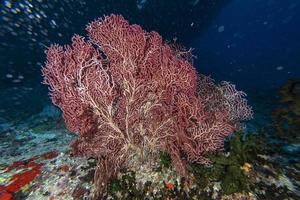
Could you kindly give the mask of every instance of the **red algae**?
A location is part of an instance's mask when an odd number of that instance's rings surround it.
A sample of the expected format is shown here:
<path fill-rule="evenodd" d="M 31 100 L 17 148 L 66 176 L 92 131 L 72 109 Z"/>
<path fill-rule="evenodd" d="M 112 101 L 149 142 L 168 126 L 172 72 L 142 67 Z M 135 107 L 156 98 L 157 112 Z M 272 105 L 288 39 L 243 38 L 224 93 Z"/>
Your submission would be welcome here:
<path fill-rule="evenodd" d="M 45 163 L 39 163 L 35 161 L 40 158 L 43 160 L 52 159 L 57 157 L 58 153 L 59 152 L 53 151 L 46 153 L 39 156 L 35 156 L 27 160 L 21 161 L 17 161 L 13 163 L 9 166 L 6 169 L 5 173 L 9 172 L 15 169 L 19 169 L 23 170 L 20 173 L 14 174 L 7 185 L 0 185 L 0 200 L 13 200 L 13 194 L 21 190 L 21 188 L 33 182 L 36 177 L 41 174 L 41 169 L 44 164 Z"/>
<path fill-rule="evenodd" d="M 13 163 L 8 167 L 7 167 L 5 172 L 8 172 L 12 170 L 20 167 L 25 165 L 26 161 L 17 161 Z"/>
<path fill-rule="evenodd" d="M 0 195 L 0 200 L 13 200 L 13 195 L 10 193 L 6 193 L 8 192 L 1 194 Z"/>
<path fill-rule="evenodd" d="M 71 168 L 67 165 L 61 165 L 60 167 L 59 165 L 58 171 L 65 173 L 69 171 L 70 169 Z"/>
<path fill-rule="evenodd" d="M 19 191 L 20 189 L 28 184 L 30 184 L 41 172 L 41 167 L 45 164 L 41 163 L 37 163 L 32 161 L 26 164 L 25 163 L 27 162 L 16 162 L 11 165 L 6 172 L 16 168 L 23 168 L 26 170 L 17 174 L 14 174 L 10 180 L 9 184 L 5 186 L 0 186 L 0 200 L 9 199 L 13 199 L 13 195 L 14 193 Z"/>
<path fill-rule="evenodd" d="M 58 152 L 56 151 L 50 151 L 52 152 L 48 152 L 46 153 L 41 155 L 42 158 L 47 159 L 52 159 L 58 156 Z"/>
<path fill-rule="evenodd" d="M 36 166 L 29 170 L 18 174 L 16 174 L 12 177 L 11 182 L 10 184 L 6 186 L 6 191 L 9 192 L 13 193 L 19 191 L 21 188 L 30 183 L 41 173 L 41 169 L 42 164 L 35 163 L 36 165 Z"/>

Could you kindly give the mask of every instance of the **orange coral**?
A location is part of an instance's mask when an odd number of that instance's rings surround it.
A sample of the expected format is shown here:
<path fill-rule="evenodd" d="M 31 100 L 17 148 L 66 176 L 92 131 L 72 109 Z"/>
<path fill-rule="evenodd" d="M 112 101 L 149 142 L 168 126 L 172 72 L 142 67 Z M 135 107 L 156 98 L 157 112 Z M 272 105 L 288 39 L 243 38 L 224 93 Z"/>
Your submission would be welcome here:
<path fill-rule="evenodd" d="M 168 182 L 164 181 L 164 183 L 167 189 L 170 190 L 174 190 L 175 187 L 173 183 Z"/>

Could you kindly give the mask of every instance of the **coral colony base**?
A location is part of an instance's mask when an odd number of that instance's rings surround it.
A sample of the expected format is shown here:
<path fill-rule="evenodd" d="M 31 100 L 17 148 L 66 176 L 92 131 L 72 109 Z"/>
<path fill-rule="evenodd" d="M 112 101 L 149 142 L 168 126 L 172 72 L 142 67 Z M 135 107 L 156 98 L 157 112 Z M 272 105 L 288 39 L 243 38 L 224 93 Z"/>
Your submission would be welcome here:
<path fill-rule="evenodd" d="M 96 158 L 96 168 L 94 177 L 95 191 L 95 198 L 100 198 L 107 189 L 107 184 L 123 167 L 133 167 L 145 163 L 149 164 L 158 159 L 160 152 L 168 153 L 179 175 L 187 178 L 186 162 L 209 165 L 211 161 L 205 155 L 223 150 L 224 139 L 233 132 L 243 129 L 242 121 L 250 119 L 253 111 L 244 98 L 247 94 L 236 90 L 234 85 L 224 82 L 217 84 L 209 77 L 197 73 L 189 60 L 182 56 L 183 52 L 164 42 L 157 32 L 146 32 L 138 25 L 130 25 L 121 15 L 110 15 L 92 22 L 87 26 L 88 38 L 76 35 L 72 38 L 72 44 L 64 46 L 52 45 L 47 51 L 47 61 L 42 70 L 45 84 L 49 85 L 50 93 L 53 103 L 62 110 L 64 120 L 68 129 L 73 132 L 79 132 L 80 136 L 75 139 L 71 145 L 74 155 Z"/>

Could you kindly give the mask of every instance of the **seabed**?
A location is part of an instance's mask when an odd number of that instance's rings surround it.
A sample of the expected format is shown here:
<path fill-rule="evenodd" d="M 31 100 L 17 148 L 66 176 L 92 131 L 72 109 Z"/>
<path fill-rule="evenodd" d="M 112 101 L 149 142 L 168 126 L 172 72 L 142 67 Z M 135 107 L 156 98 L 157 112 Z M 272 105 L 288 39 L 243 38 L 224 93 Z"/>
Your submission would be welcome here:
<path fill-rule="evenodd" d="M 196 164 L 188 165 L 189 178 L 182 178 L 178 176 L 172 166 L 171 160 L 167 154 L 162 151 L 159 159 L 155 161 L 154 167 L 142 166 L 138 169 L 122 169 L 117 176 L 107 187 L 106 199 L 205 199 L 219 199 L 224 200 L 235 199 L 239 200 L 270 199 L 287 200 L 300 199 L 300 165 L 298 156 L 299 150 L 299 135 L 287 141 L 288 131 L 283 137 L 275 125 L 273 110 L 279 109 L 271 102 L 277 99 L 268 99 L 258 94 L 254 95 L 249 94 L 256 114 L 254 119 L 248 123 L 245 131 L 241 133 L 236 133 L 227 140 L 225 152 L 209 156 L 214 164 L 206 167 Z M 9 110 L 1 109 L 0 128 L 0 200 L 20 199 L 33 200 L 39 200 L 48 199 L 52 200 L 85 199 L 92 199 L 94 189 L 93 184 L 93 177 L 95 169 L 95 159 L 74 157 L 68 145 L 76 135 L 67 131 L 57 109 L 49 103 L 40 113 L 23 118 L 19 115 L 15 118 L 7 118 Z M 263 99 L 270 102 L 262 102 Z"/>

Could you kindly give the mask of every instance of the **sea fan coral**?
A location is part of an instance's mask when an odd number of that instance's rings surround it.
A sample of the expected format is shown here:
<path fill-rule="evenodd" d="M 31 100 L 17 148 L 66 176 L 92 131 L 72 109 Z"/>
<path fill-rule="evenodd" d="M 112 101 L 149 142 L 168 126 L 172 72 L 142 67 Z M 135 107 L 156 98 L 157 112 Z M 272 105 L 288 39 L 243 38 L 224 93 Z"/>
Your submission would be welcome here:
<path fill-rule="evenodd" d="M 181 175 L 185 175 L 185 165 L 183 156 L 187 156 L 187 160 L 193 162 L 207 163 L 209 161 L 204 157 L 206 153 L 222 149 L 224 138 L 234 131 L 240 121 L 251 117 L 252 111 L 244 99 L 244 93 L 236 91 L 234 86 L 226 82 L 217 87 L 208 77 L 202 75 L 198 77 L 192 64 L 185 59 L 178 56 L 176 51 L 171 46 L 164 42 L 159 34 L 155 32 L 147 32 L 137 25 L 130 25 L 121 15 L 112 15 L 92 22 L 87 27 L 88 39 L 75 35 L 72 40 L 72 46 L 52 45 L 47 51 L 47 61 L 42 70 L 45 84 L 49 85 L 50 93 L 53 103 L 61 108 L 68 129 L 72 131 L 78 131 L 81 135 L 71 144 L 76 155 L 93 157 L 97 159 L 95 182 L 98 196 L 102 194 L 105 189 L 105 184 L 122 167 L 129 166 L 137 162 L 136 158 L 139 157 L 141 162 L 157 157 L 159 151 L 166 151 L 171 155 L 174 164 Z"/>

